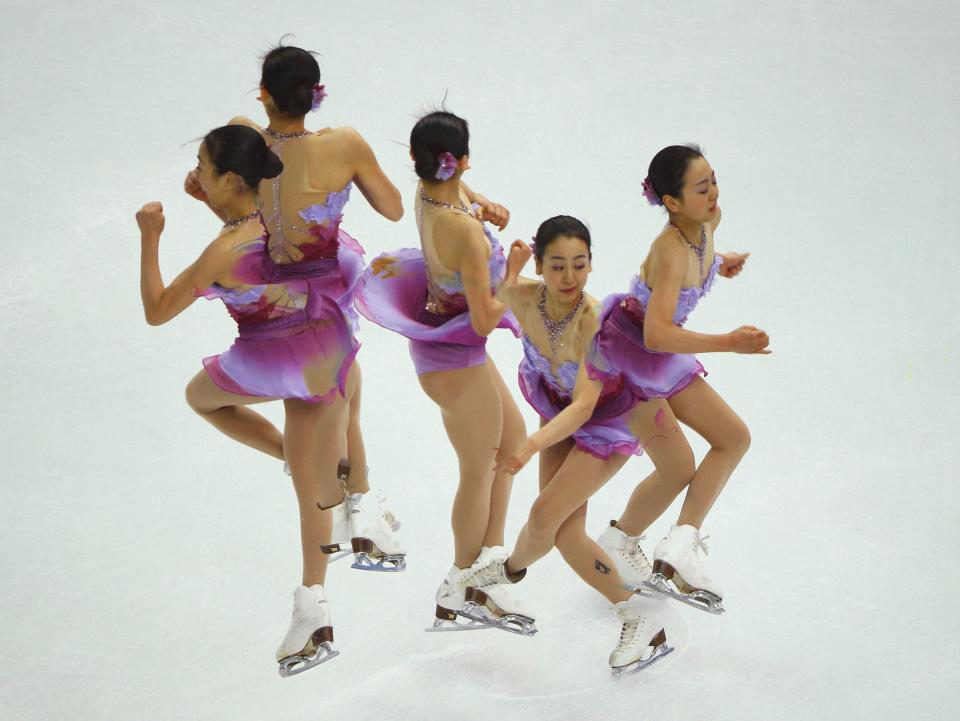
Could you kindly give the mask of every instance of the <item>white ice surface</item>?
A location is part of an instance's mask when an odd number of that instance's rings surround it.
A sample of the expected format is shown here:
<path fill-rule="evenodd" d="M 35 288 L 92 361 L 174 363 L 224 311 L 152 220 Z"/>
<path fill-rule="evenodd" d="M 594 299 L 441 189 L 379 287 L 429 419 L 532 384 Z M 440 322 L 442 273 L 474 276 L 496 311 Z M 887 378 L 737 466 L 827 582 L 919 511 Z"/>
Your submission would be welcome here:
<path fill-rule="evenodd" d="M 20 720 L 592 719 L 952 719 L 958 705 L 958 354 L 958 96 L 960 13 L 956 2 L 329 3 L 4 1 L 0 31 L 3 293 L 0 297 L 0 720 Z M 456 468 L 436 410 L 418 388 L 403 341 L 367 323 L 362 332 L 366 437 L 375 483 L 387 488 L 409 552 L 409 570 L 393 576 L 332 567 L 328 584 L 341 656 L 308 674 L 281 681 L 271 654 L 285 631 L 300 566 L 296 504 L 279 464 L 222 438 L 186 407 L 181 392 L 203 357 L 228 347 L 234 329 L 221 304 L 201 301 L 164 328 L 144 324 L 138 294 L 138 236 L 132 214 L 146 200 L 161 199 L 168 215 L 160 260 L 167 280 L 194 258 L 219 227 L 210 213 L 179 190 L 197 148 L 188 142 L 237 113 L 257 117 L 258 53 L 287 32 L 318 51 L 330 96 L 312 124 L 357 126 L 409 201 L 415 184 L 404 144 L 415 116 L 442 101 L 472 122 L 472 185 L 512 209 L 506 240 L 530 236 L 542 219 L 562 211 L 587 219 L 595 238 L 595 269 L 588 288 L 597 296 L 626 288 L 663 216 L 643 203 L 638 188 L 651 154 L 667 143 L 699 140 L 719 174 L 724 215 L 717 246 L 753 252 L 744 275 L 719 282 L 689 327 L 719 333 L 750 322 L 771 332 L 771 357 L 704 356 L 710 380 L 752 428 L 753 446 L 710 517 L 711 566 L 728 594 L 722 618 L 676 606 L 667 629 L 678 652 L 650 671 L 614 684 L 605 663 L 619 631 L 612 611 L 552 553 L 517 590 L 536 612 L 540 633 L 531 640 L 493 631 L 454 635 L 426 634 L 436 587 L 451 562 L 450 508 Z M 395 226 L 375 215 L 357 193 L 344 224 L 371 253 L 417 243 L 412 213 Z M 651 466 L 640 457 L 591 501 L 589 526 L 599 532 Z M 514 538 L 536 493 L 533 464 L 517 477 L 508 529 Z M 520 345 L 500 332 L 489 349 L 512 386 Z M 658 540 L 675 508 L 650 531 Z"/>

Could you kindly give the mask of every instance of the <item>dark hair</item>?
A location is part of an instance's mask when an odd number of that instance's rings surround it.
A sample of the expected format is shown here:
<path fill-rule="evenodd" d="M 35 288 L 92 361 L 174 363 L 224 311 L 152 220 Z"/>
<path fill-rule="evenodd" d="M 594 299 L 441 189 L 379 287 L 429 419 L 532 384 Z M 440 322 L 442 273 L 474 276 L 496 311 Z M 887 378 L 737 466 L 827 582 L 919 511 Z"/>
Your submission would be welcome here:
<path fill-rule="evenodd" d="M 297 47 L 280 45 L 268 51 L 263 58 L 260 84 L 267 90 L 278 110 L 290 117 L 301 117 L 311 110 L 313 99 L 313 87 L 320 82 L 320 71 L 319 66 L 312 53 Z"/>
<path fill-rule="evenodd" d="M 277 177 L 283 169 L 283 162 L 267 146 L 260 133 L 246 125 L 227 125 L 212 130 L 204 137 L 203 142 L 216 172 L 221 175 L 227 172 L 233 172 L 242 177 L 246 185 L 252 190 L 256 191 L 261 180 Z"/>
<path fill-rule="evenodd" d="M 691 162 L 704 156 L 699 146 L 692 144 L 668 146 L 657 153 L 651 161 L 648 170 L 647 181 L 662 204 L 663 197 L 667 195 L 680 199 L 682 192 L 683 178 Z"/>
<path fill-rule="evenodd" d="M 421 178 L 427 180 L 435 180 L 439 164 L 438 156 L 445 152 L 449 152 L 458 160 L 469 153 L 469 130 L 467 121 L 447 111 L 434 111 L 420 118 L 412 129 L 410 137 L 410 146 L 415 162 L 415 172 Z"/>
<path fill-rule="evenodd" d="M 592 255 L 590 232 L 583 222 L 571 216 L 559 215 L 550 218 L 541 223 L 534 238 L 535 249 L 534 253 L 538 262 L 542 262 L 546 249 L 552 241 L 559 237 L 572 237 L 581 239 L 587 244 L 588 254 Z"/>

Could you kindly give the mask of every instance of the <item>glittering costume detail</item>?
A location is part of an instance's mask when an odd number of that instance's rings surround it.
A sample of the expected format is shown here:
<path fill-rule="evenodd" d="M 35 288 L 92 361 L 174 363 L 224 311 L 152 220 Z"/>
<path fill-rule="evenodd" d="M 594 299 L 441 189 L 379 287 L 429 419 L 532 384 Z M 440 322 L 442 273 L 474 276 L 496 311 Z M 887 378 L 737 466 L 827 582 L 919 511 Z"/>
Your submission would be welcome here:
<path fill-rule="evenodd" d="M 225 391 L 240 395 L 274 398 L 296 398 L 313 402 L 331 403 L 337 393 L 343 394 L 348 373 L 359 346 L 353 336 L 350 320 L 335 300 L 322 292 L 322 284 L 310 278 L 291 278 L 278 283 L 270 277 L 271 265 L 267 250 L 267 231 L 261 237 L 238 244 L 235 250 L 238 258 L 231 272 L 238 282 L 228 287 L 216 284 L 196 294 L 209 299 L 221 298 L 238 326 L 238 337 L 231 348 L 221 354 L 205 358 L 203 363 L 212 380 Z"/>
<path fill-rule="evenodd" d="M 638 398 L 671 397 L 685 388 L 699 374 L 707 375 L 705 369 L 692 354 L 661 353 L 647 348 L 643 340 L 643 324 L 646 310 L 652 291 L 640 277 L 633 277 L 629 294 L 612 294 L 603 301 L 600 317 L 602 327 L 589 346 L 585 362 L 589 378 L 606 381 L 620 377 Z M 712 266 L 700 286 L 681 288 L 672 322 L 681 327 L 702 298 L 711 289 L 722 260 L 721 255 L 715 255 Z"/>
<path fill-rule="evenodd" d="M 326 295 L 338 303 L 351 322 L 353 330 L 357 331 L 357 318 L 353 305 L 353 296 L 363 268 L 363 249 L 359 243 L 341 228 L 344 208 L 350 197 L 352 182 L 337 191 L 326 192 L 325 201 L 296 210 L 295 222 L 283 215 L 281 205 L 282 190 L 288 181 L 286 168 L 280 175 L 261 184 L 261 194 L 265 199 L 265 221 L 270 234 L 268 246 L 269 256 L 264 265 L 264 275 L 275 283 L 297 278 L 311 278 L 316 292 Z M 271 150 L 282 160 L 288 142 L 314 135 L 308 131 L 286 134 L 262 128 L 266 140 Z M 322 195 L 321 191 L 311 192 L 308 187 L 298 195 Z"/>

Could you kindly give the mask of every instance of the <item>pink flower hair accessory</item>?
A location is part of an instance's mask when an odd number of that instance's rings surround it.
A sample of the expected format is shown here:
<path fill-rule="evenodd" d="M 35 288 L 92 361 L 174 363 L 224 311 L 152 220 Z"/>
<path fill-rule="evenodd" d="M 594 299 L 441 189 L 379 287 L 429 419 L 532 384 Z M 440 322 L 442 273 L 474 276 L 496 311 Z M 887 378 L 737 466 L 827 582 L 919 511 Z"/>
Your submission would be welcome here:
<path fill-rule="evenodd" d="M 322 103 L 327 94 L 325 90 L 325 85 L 319 84 L 313 85 L 312 94 L 312 98 L 311 111 L 317 111 Z"/>
<path fill-rule="evenodd" d="M 438 157 L 439 164 L 435 176 L 437 179 L 445 181 L 450 179 L 456 172 L 458 161 L 452 153 L 448 152 L 443 152 Z"/>
<path fill-rule="evenodd" d="M 642 184 L 642 194 L 647 200 L 650 205 L 655 206 L 663 206 L 663 202 L 659 197 L 650 182 L 649 178 L 645 178 Z"/>

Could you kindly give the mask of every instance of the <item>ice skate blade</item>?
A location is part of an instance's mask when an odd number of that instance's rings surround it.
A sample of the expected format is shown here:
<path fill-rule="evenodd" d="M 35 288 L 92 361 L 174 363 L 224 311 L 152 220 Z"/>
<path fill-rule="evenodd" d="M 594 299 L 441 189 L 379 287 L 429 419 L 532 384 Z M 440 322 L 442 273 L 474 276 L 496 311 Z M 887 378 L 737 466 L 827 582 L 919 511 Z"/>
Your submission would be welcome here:
<path fill-rule="evenodd" d="M 469 588 L 467 592 L 467 600 L 462 609 L 458 614 L 459 615 L 494 628 L 525 636 L 531 636 L 537 633 L 534 619 L 520 614 L 504 612 L 500 609 L 493 610 L 489 605 L 489 600 L 485 593 L 476 594 L 479 589 Z"/>
<path fill-rule="evenodd" d="M 427 632 L 453 632 L 458 631 L 481 630 L 493 628 L 490 626 L 464 617 L 464 621 L 458 620 L 458 613 L 444 607 L 437 605 L 435 613 L 436 617 L 432 626 L 424 630 Z"/>
<path fill-rule="evenodd" d="M 707 591 L 698 589 L 692 589 L 687 593 L 676 590 L 671 581 L 659 573 L 654 573 L 645 584 L 654 594 L 679 601 L 698 609 L 715 615 L 719 615 L 725 612 L 722 603 L 722 599 Z"/>
<path fill-rule="evenodd" d="M 352 549 L 356 557 L 352 567 L 361 570 L 388 572 L 398 572 L 406 569 L 405 553 L 384 553 L 371 539 L 360 537 L 354 537 L 351 541 Z"/>
<path fill-rule="evenodd" d="M 339 655 L 339 651 L 334 648 L 331 642 L 324 642 L 316 646 L 312 654 L 308 655 L 295 654 L 280 660 L 278 670 L 279 675 L 284 678 L 299 674 L 325 662 Z"/>
<path fill-rule="evenodd" d="M 612 667 L 611 671 L 613 679 L 618 680 L 623 676 L 638 673 L 659 661 L 674 651 L 674 648 L 664 643 L 654 646 L 652 652 L 649 657 L 627 665 L 619 667 Z"/>
<path fill-rule="evenodd" d="M 400 572 L 406 569 L 405 555 L 385 555 L 375 558 L 370 556 L 364 552 L 356 553 L 355 560 L 351 565 L 351 568 L 368 571 L 383 572 Z"/>
<path fill-rule="evenodd" d="M 647 598 L 655 598 L 660 596 L 652 589 L 646 586 L 647 581 L 643 581 L 638 587 L 628 583 L 623 583 L 623 588 L 637 595 Z"/>
<path fill-rule="evenodd" d="M 345 544 L 337 543 L 333 543 L 331 544 L 321 545 L 321 552 L 329 557 L 327 562 L 333 562 L 352 554 L 352 549 L 345 547 Z"/>

